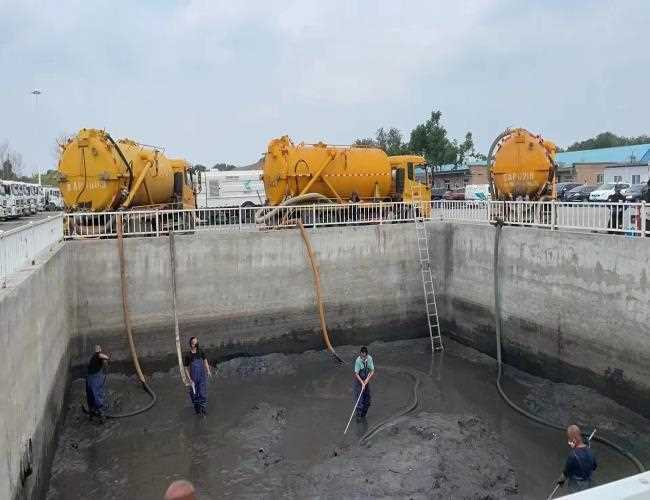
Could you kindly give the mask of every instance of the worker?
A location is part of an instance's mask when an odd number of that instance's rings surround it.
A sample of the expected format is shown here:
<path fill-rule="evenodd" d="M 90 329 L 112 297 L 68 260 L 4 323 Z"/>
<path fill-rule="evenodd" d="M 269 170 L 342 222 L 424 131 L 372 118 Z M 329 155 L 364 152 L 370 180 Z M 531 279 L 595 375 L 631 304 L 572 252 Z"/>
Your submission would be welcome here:
<path fill-rule="evenodd" d="M 360 350 L 358 357 L 356 359 L 354 367 L 354 401 L 358 403 L 356 407 L 357 423 L 360 423 L 364 419 L 371 404 L 371 393 L 369 383 L 374 374 L 374 363 L 372 357 L 368 353 L 367 347 L 363 346 Z"/>
<path fill-rule="evenodd" d="M 107 354 L 103 353 L 100 345 L 96 345 L 94 354 L 90 359 L 87 367 L 86 386 L 86 396 L 90 421 L 94 417 L 98 417 L 100 423 L 103 423 L 103 411 L 106 405 L 105 400 L 105 387 L 106 377 L 102 372 L 106 362 L 111 358 Z"/>
<path fill-rule="evenodd" d="M 616 205 L 610 206 L 610 221 L 608 227 L 612 229 L 623 230 L 623 214 L 624 208 L 621 203 L 625 202 L 625 196 L 621 192 L 621 187 L 617 184 L 614 189 L 615 191 L 608 199 L 608 203 L 616 203 Z M 617 231 L 610 231 L 610 234 L 615 234 Z"/>
<path fill-rule="evenodd" d="M 584 443 L 580 429 L 577 425 L 570 425 L 567 429 L 568 444 L 571 450 L 565 464 L 564 470 L 557 483 L 562 486 L 567 482 L 568 493 L 573 493 L 587 489 L 592 486 L 592 473 L 597 467 L 596 459 L 590 448 Z"/>
<path fill-rule="evenodd" d="M 194 409 L 197 415 L 205 416 L 207 408 L 207 378 L 212 376 L 210 366 L 203 350 L 200 348 L 198 338 L 194 336 L 190 338 L 190 350 L 184 359 L 184 364 L 186 373 L 191 382 L 189 392 Z"/>
<path fill-rule="evenodd" d="M 164 500 L 196 500 L 196 494 L 194 486 L 189 481 L 183 480 L 176 480 L 171 483 L 167 489 L 165 493 Z"/>

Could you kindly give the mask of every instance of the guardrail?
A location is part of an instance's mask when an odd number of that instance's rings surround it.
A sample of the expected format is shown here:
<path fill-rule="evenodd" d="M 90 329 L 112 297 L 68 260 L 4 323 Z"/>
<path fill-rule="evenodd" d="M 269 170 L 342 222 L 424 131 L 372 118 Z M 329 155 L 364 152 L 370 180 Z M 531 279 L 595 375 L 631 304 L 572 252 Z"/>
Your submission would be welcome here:
<path fill-rule="evenodd" d="M 252 231 L 278 229 L 286 226 L 296 219 L 300 219 L 307 227 L 397 223 L 413 221 L 416 215 L 432 220 L 485 223 L 495 223 L 499 221 L 507 225 L 529 226 L 547 228 L 553 230 L 571 230 L 639 236 L 647 233 L 646 217 L 650 216 L 644 203 L 578 203 L 510 201 L 434 201 L 413 203 L 393 202 L 303 205 L 297 206 L 221 208 L 177 210 L 149 210 L 95 213 L 72 213 L 64 215 L 64 238 L 69 239 L 115 237 L 117 233 L 117 219 L 121 217 L 125 236 L 156 236 L 167 233 L 171 230 L 178 232 L 213 231 Z"/>
<path fill-rule="evenodd" d="M 61 214 L 36 221 L 27 223 L 22 226 L 6 231 L 0 231 L 0 288 L 5 288 L 8 276 L 31 262 L 42 252 L 63 239 L 63 216 Z"/>

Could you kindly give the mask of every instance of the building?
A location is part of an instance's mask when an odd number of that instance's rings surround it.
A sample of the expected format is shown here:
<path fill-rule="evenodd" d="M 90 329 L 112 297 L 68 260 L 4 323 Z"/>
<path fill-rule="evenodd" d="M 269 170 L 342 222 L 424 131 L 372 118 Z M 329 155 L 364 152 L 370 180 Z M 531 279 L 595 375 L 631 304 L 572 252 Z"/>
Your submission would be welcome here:
<path fill-rule="evenodd" d="M 646 162 L 647 163 L 610 165 L 604 168 L 604 183 L 646 184 L 650 176 L 650 164 Z"/>
<path fill-rule="evenodd" d="M 469 184 L 487 184 L 488 180 L 486 163 L 475 163 L 456 165 L 452 164 L 433 167 L 433 179 L 432 188 L 444 188 L 451 190 L 462 188 Z"/>
<path fill-rule="evenodd" d="M 607 181 L 605 173 L 606 168 L 647 164 L 650 160 L 650 144 L 636 145 L 567 152 L 557 153 L 556 160 L 558 167 L 558 182 L 575 182 L 589 184 L 600 184 Z M 630 177 L 639 173 L 630 173 Z"/>

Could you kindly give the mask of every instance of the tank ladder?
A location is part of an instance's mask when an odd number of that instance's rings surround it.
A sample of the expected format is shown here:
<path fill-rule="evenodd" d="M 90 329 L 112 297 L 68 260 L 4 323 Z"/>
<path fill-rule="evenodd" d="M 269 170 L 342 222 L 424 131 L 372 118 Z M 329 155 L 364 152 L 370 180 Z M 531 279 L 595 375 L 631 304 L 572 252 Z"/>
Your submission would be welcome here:
<path fill-rule="evenodd" d="M 428 326 L 430 336 L 432 352 L 444 350 L 441 336 L 435 292 L 433 279 L 431 270 L 427 231 L 422 212 L 414 207 L 414 218 L 418 248 L 418 257 L 424 293 Z"/>

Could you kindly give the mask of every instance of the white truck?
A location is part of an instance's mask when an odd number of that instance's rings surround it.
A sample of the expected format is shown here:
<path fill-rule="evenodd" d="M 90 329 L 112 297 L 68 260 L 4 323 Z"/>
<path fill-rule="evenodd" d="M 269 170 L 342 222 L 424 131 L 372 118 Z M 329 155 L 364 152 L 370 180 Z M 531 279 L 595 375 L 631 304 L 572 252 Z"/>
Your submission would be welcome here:
<path fill-rule="evenodd" d="M 2 198 L 4 217 L 7 218 L 17 218 L 23 215 L 23 189 L 19 184 L 13 181 L 8 181 L 2 180 L 0 183 L 0 189 L 3 193 Z"/>
<path fill-rule="evenodd" d="M 199 179 L 201 190 L 197 196 L 197 208 L 244 207 L 261 206 L 265 204 L 266 198 L 263 183 L 261 179 L 262 171 L 258 170 L 227 171 L 210 170 L 203 172 L 199 172 Z"/>
<path fill-rule="evenodd" d="M 48 211 L 62 211 L 64 206 L 62 197 L 59 188 L 55 187 L 43 186 L 44 200 L 44 209 Z"/>
<path fill-rule="evenodd" d="M 465 200 L 485 201 L 489 201 L 490 199 L 489 184 L 470 184 L 465 186 Z"/>

